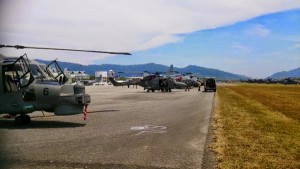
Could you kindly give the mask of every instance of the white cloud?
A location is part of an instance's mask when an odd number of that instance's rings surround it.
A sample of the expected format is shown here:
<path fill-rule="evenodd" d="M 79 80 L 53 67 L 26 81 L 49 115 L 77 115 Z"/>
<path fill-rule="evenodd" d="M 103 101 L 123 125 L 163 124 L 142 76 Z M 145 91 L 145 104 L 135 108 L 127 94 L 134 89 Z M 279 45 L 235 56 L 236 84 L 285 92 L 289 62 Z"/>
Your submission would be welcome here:
<path fill-rule="evenodd" d="M 177 42 L 182 39 L 180 37 L 169 34 L 162 34 L 152 37 L 151 35 L 150 39 L 146 40 L 144 40 L 142 41 L 143 45 L 139 47 L 138 47 L 134 50 L 145 50 L 151 48 L 153 48 L 169 43 Z"/>
<path fill-rule="evenodd" d="M 260 1 L 246 0 L 241 1 L 227 0 L 210 0 L 212 1 L 190 0 L 185 1 L 177 0 L 128 0 L 124 1 L 120 0 L 100 1 L 67 0 L 33 1 L 0 0 L 0 39 L 7 44 L 19 44 L 54 47 L 122 51 L 134 51 L 151 49 L 165 44 L 177 42 L 183 39 L 176 34 L 183 34 L 205 29 L 215 28 L 231 24 L 265 14 L 275 12 L 296 8 L 300 6 L 300 0 L 264 0 Z M 61 60 L 67 60 L 75 55 L 79 57 L 74 62 L 90 63 L 94 60 L 109 57 L 108 55 L 39 51 L 30 51 L 34 58 L 41 57 L 57 58 L 59 54 Z M 258 25 L 253 31 L 260 36 L 266 36 L 271 32 L 266 28 Z M 10 53 L 9 50 L 5 50 L 1 49 L 0 53 Z"/>
<path fill-rule="evenodd" d="M 236 49 L 242 52 L 250 52 L 251 50 L 251 48 L 243 44 L 239 43 L 236 43 L 232 45 L 232 48 Z"/>
<path fill-rule="evenodd" d="M 300 49 L 300 43 L 298 43 L 293 45 L 288 49 L 292 50 L 296 49 Z"/>
<path fill-rule="evenodd" d="M 259 24 L 258 24 L 254 26 L 246 30 L 245 29 L 245 34 L 249 35 L 250 36 L 254 36 L 265 37 L 267 36 L 272 32 L 264 26 Z"/>
<path fill-rule="evenodd" d="M 293 59 L 294 61 L 299 62 L 300 62 L 300 56 L 294 56 Z"/>
<path fill-rule="evenodd" d="M 274 36 L 280 40 L 282 40 L 292 42 L 300 43 L 300 36 Z"/>

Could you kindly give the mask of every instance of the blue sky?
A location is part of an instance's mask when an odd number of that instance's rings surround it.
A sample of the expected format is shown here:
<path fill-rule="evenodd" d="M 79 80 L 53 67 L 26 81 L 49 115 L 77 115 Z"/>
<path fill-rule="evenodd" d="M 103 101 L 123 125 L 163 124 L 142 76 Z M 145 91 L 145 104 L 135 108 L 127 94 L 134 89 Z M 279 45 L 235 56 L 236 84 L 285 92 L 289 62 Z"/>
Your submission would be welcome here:
<path fill-rule="evenodd" d="M 231 0 L 142 0 L 128 0 L 124 1 L 116 0 L 105 1 L 93 0 L 86 1 L 82 0 L 58 0 L 44 1 L 28 0 L 24 1 L 14 0 L 0 0 L 0 34 L 1 44 L 46 47 L 64 48 L 124 52 L 131 52 L 133 56 L 112 55 L 74 52 L 31 50 L 0 49 L 0 53 L 9 56 L 19 56 L 25 53 L 32 59 L 39 59 L 52 60 L 57 58 L 61 61 L 65 61 L 83 64 L 132 64 L 157 63 L 167 65 L 172 64 L 176 67 L 184 67 L 190 65 L 196 65 L 209 68 L 213 68 L 258 78 L 266 77 L 278 71 L 289 70 L 300 67 L 300 0 L 262 0 L 258 1 L 248 0 L 235 1 Z"/>
<path fill-rule="evenodd" d="M 188 65 L 196 65 L 205 67 L 221 69 L 222 70 L 237 73 L 254 77 L 266 77 L 278 71 L 289 70 L 300 67 L 300 9 L 295 9 L 282 12 L 274 13 L 261 16 L 245 21 L 222 27 L 194 32 L 192 33 L 179 35 L 182 39 L 176 43 L 172 43 L 146 51 L 134 52 L 132 56 L 119 57 L 111 57 L 101 61 L 103 63 L 128 64 L 137 64 L 153 62 L 168 65 L 173 64 L 177 67 L 184 67 Z"/>

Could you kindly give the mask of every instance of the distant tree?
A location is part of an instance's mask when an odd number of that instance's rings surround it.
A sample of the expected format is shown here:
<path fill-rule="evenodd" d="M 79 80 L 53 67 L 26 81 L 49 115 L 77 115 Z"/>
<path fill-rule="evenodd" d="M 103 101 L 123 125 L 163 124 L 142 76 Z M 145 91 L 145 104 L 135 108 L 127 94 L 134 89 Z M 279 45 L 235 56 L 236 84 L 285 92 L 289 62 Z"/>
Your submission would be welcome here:
<path fill-rule="evenodd" d="M 95 78 L 94 74 L 93 76 L 92 74 L 90 77 L 90 80 L 94 80 Z"/>
<path fill-rule="evenodd" d="M 118 79 L 123 80 L 125 81 L 127 79 L 125 77 L 121 77 Z"/>

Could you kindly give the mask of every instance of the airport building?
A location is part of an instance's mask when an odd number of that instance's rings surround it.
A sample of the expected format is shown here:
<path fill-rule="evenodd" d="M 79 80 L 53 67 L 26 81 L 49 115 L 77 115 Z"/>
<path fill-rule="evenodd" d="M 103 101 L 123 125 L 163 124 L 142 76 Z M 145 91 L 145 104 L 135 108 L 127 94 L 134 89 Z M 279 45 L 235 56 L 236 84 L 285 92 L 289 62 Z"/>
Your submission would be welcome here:
<path fill-rule="evenodd" d="M 71 77 L 72 81 L 72 83 L 76 82 L 77 80 L 81 81 L 86 80 L 90 80 L 90 75 L 89 75 L 84 71 L 70 71 L 67 69 L 65 69 L 64 72 L 67 76 Z"/>
<path fill-rule="evenodd" d="M 96 71 L 95 74 L 95 78 L 96 82 L 104 83 L 108 83 L 108 75 L 107 71 Z"/>

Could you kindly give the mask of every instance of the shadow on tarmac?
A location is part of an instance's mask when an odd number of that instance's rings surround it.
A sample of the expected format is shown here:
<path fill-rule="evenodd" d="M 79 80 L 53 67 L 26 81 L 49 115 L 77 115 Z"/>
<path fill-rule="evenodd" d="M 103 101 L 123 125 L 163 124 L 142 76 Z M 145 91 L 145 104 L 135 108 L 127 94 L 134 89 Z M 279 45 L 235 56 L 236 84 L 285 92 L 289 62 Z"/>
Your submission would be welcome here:
<path fill-rule="evenodd" d="M 3 138 L 5 137 L 4 133 L 3 136 L 1 133 L 0 138 L 0 168 L 8 168 L 8 164 L 6 155 L 4 149 L 5 149 L 5 145 L 6 145 Z"/>
<path fill-rule="evenodd" d="M 89 111 L 87 112 L 88 114 L 93 113 L 99 113 L 108 112 L 112 112 L 121 111 L 119 110 L 101 110 L 97 111 Z"/>
<path fill-rule="evenodd" d="M 155 92 L 149 91 L 148 93 L 147 91 L 137 91 L 137 93 L 151 94 L 149 93 L 158 94 L 158 93 L 167 94 L 168 93 L 168 94 L 177 93 L 177 92 L 182 92 L 180 89 L 179 91 L 174 91 L 172 90 L 171 92 L 161 92 L 161 91 L 155 91 Z M 183 91 L 184 92 L 184 91 Z"/>
<path fill-rule="evenodd" d="M 79 123 L 70 122 L 56 121 L 50 121 L 42 120 L 36 121 L 32 120 L 30 124 L 24 125 L 19 125 L 21 126 L 16 125 L 14 120 L 10 119 L 1 119 L 0 122 L 0 129 L 33 129 L 50 128 L 68 128 L 81 127 L 85 126 L 85 124 Z"/>
<path fill-rule="evenodd" d="M 56 169 L 67 168 L 82 168 L 97 169 L 101 168 L 102 169 L 175 169 L 170 167 L 150 166 L 133 165 L 129 164 L 118 164 L 108 163 L 104 164 L 100 163 L 88 163 L 72 162 L 52 161 L 24 161 L 16 159 L 17 160 L 8 160 L 10 161 L 5 160 L 6 164 L 10 164 L 11 165 L 6 165 L 6 167 L 19 168 L 46 168 L 44 167 Z M 0 162 L 2 162 L 1 158 Z"/>

